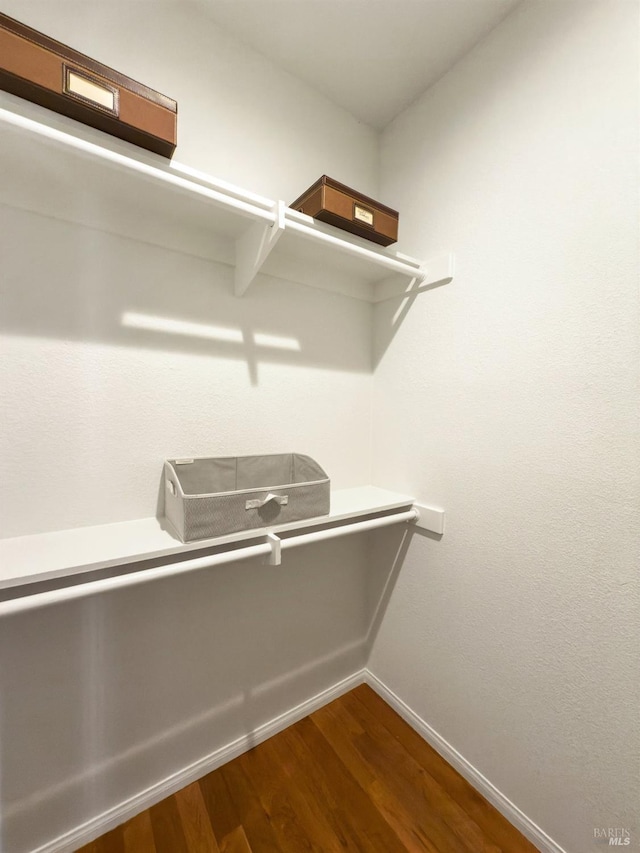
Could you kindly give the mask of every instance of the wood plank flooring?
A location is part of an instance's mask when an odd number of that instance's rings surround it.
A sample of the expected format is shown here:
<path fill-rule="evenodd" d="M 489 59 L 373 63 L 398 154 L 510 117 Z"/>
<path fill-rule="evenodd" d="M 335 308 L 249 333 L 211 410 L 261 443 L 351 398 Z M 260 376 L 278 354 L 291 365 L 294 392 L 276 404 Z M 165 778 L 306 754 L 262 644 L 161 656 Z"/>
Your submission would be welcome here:
<path fill-rule="evenodd" d="M 305 853 L 357 853 L 537 853 L 536 849 L 384 702 L 364 684 L 81 849 L 80 853 Z"/>

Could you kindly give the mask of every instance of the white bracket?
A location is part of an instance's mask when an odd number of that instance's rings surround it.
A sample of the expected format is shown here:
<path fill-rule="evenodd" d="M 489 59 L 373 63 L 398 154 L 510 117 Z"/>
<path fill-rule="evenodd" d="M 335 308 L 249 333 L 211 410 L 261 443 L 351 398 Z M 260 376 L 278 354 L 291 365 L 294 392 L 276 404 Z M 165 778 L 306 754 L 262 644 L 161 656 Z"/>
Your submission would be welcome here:
<path fill-rule="evenodd" d="M 377 283 L 374 289 L 373 302 L 377 303 L 399 296 L 410 296 L 431 288 L 449 283 L 453 280 L 455 267 L 455 257 L 453 252 L 441 254 L 433 257 L 417 272 L 416 276 L 411 278 L 407 286 L 399 285 L 396 279 L 385 279 Z"/>
<path fill-rule="evenodd" d="M 273 566 L 277 566 L 281 565 L 281 540 L 278 536 L 271 532 L 266 533 L 267 544 L 271 545 L 271 552 L 268 558 L 268 565 Z"/>
<path fill-rule="evenodd" d="M 266 225 L 261 222 L 257 222 L 236 239 L 235 246 L 236 259 L 234 288 L 236 297 L 243 296 L 253 281 L 282 234 L 285 226 L 285 211 L 286 207 L 284 201 L 278 201 L 274 207 L 275 219 L 273 223 Z"/>
<path fill-rule="evenodd" d="M 445 511 L 441 509 L 426 506 L 415 502 L 412 507 L 418 512 L 418 517 L 415 522 L 415 526 L 421 529 L 440 535 L 444 534 L 445 515 Z"/>

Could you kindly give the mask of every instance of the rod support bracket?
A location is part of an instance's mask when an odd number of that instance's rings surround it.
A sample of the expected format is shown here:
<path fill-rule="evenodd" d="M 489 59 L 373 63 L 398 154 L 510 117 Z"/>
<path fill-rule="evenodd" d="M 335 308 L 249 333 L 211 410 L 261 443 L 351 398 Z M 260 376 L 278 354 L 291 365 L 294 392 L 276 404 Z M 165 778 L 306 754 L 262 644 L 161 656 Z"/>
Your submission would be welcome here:
<path fill-rule="evenodd" d="M 272 532 L 268 532 L 266 535 L 267 544 L 269 544 L 271 548 L 271 552 L 269 555 L 267 564 L 271 566 L 277 566 L 281 565 L 281 540 L 277 535 Z"/>
<path fill-rule="evenodd" d="M 441 536 L 444 534 L 445 520 L 445 511 L 442 509 L 418 503 L 414 503 L 412 508 L 416 514 L 416 518 L 413 524 L 418 528 Z"/>

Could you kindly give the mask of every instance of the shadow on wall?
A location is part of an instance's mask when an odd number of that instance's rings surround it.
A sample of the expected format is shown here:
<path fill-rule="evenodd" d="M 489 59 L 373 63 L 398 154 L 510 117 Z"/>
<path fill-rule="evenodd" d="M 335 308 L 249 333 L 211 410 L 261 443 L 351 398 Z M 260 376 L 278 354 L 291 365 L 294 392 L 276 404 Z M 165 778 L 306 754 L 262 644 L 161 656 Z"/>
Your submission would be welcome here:
<path fill-rule="evenodd" d="M 410 311 L 415 301 L 420 295 L 449 283 L 450 279 L 420 286 L 415 284 L 415 279 L 411 282 L 404 295 L 387 299 L 376 304 L 374 311 L 373 322 L 374 326 L 372 348 L 373 371 L 377 368 L 394 338 Z"/>
<path fill-rule="evenodd" d="M 362 669 L 406 550 L 406 531 L 380 530 L 373 541 L 362 535 L 302 547 L 276 568 L 249 561 L 146 584 L 3 619 L 0 625 L 1 688 L 0 693 L 0 786 L 4 819 L 0 847 L 20 853 L 30 850 L 99 815 L 191 765 L 215 759 L 216 751 L 259 730 L 260 726 Z M 369 555 L 376 552 L 374 568 Z"/>
<path fill-rule="evenodd" d="M 372 530 L 368 542 L 369 552 L 367 577 L 366 575 L 367 609 L 369 620 L 365 644 L 366 648 L 366 657 L 368 661 L 388 606 L 399 574 L 410 546 L 415 537 L 425 537 L 440 541 L 443 536 L 408 525 L 399 525 L 398 529 L 386 530 Z"/>
<path fill-rule="evenodd" d="M 251 383 L 257 385 L 260 362 L 368 373 L 371 369 L 371 304 L 261 275 L 244 299 L 234 297 L 231 267 L 24 211 L 0 207 L 1 256 L 0 297 L 3 307 L 0 330 L 7 334 L 158 350 L 246 361 Z"/>

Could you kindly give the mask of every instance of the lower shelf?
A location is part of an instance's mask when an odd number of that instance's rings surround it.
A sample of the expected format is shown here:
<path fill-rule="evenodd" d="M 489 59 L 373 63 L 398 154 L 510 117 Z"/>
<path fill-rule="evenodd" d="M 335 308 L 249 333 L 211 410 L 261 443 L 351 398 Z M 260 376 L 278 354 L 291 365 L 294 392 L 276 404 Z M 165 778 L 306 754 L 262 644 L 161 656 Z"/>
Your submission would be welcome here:
<path fill-rule="evenodd" d="M 0 540 L 0 589 L 4 589 L 162 558 L 174 556 L 181 557 L 254 540 L 262 540 L 267 552 L 272 548 L 263 540 L 271 533 L 277 535 L 340 522 L 357 521 L 363 517 L 393 511 L 410 510 L 414 502 L 412 497 L 370 486 L 334 491 L 331 496 L 331 511 L 328 516 L 295 522 L 285 525 L 250 530 L 226 536 L 186 543 L 182 543 L 156 518 L 89 527 Z M 295 536 L 296 544 L 304 544 L 305 536 Z"/>

